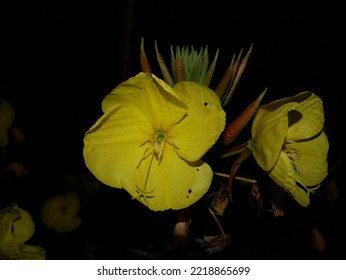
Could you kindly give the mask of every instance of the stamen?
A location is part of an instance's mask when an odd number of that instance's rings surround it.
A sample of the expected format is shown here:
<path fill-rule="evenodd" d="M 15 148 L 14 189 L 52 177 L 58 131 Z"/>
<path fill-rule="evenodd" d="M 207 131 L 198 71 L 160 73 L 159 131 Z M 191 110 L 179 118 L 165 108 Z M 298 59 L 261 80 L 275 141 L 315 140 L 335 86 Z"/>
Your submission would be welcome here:
<path fill-rule="evenodd" d="M 296 142 L 291 140 L 287 140 L 284 145 L 283 148 L 283 152 L 285 152 L 290 160 L 292 164 L 294 169 L 297 171 L 296 165 L 297 167 L 297 162 L 298 162 L 301 156 L 301 155 L 298 149 L 295 148 L 294 145 Z"/>
<path fill-rule="evenodd" d="M 166 134 L 164 131 L 157 131 L 155 137 L 155 141 L 154 148 L 158 159 L 159 161 L 162 157 L 164 148 L 164 145 Z"/>
<path fill-rule="evenodd" d="M 140 164 L 146 159 L 149 158 L 155 151 L 156 157 L 159 161 L 160 161 L 163 155 L 163 152 L 166 139 L 166 132 L 164 131 L 156 131 L 154 138 L 153 135 L 149 136 L 149 139 L 145 140 L 139 147 L 147 146 L 145 150 L 144 149 L 143 157 L 139 160 L 137 165 L 136 168 L 139 168 Z"/>
<path fill-rule="evenodd" d="M 136 190 L 136 191 L 138 195 L 133 197 L 132 199 L 136 199 L 141 198 L 143 199 L 145 204 L 148 205 L 147 200 L 145 199 L 149 198 L 153 198 L 155 196 L 153 195 L 148 195 L 154 192 L 154 190 L 148 191 L 147 192 L 147 187 L 150 173 L 153 160 L 154 156 L 151 152 L 152 155 L 149 166 L 148 170 L 144 184 L 144 189 L 140 189 L 137 185 L 135 186 Z M 144 159 L 140 160 L 143 161 L 143 160 Z"/>

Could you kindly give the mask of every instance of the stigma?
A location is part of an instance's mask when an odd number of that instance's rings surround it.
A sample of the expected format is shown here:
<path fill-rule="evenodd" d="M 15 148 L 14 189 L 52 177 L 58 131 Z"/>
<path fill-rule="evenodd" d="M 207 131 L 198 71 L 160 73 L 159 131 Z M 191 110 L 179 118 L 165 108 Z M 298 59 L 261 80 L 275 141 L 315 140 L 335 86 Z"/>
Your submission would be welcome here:
<path fill-rule="evenodd" d="M 165 145 L 166 133 L 165 131 L 157 131 L 155 135 L 154 146 L 155 153 L 158 160 L 162 160 L 161 159 L 163 155 L 164 145 Z"/>

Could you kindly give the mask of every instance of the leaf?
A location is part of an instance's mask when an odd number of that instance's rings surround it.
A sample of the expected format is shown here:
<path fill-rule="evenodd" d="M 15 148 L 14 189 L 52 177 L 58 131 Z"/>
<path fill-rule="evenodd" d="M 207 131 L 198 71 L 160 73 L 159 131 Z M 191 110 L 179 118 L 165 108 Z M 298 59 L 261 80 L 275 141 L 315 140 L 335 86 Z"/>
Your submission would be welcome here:
<path fill-rule="evenodd" d="M 261 101 L 265 94 L 267 90 L 267 88 L 241 113 L 228 127 L 227 127 L 223 134 L 223 141 L 224 145 L 229 145 L 235 139 L 250 120 L 257 110 L 259 106 Z"/>
<path fill-rule="evenodd" d="M 219 52 L 219 49 L 217 49 L 215 56 L 205 76 L 203 84 L 204 84 L 204 85 L 209 87 L 210 83 L 214 73 L 218 56 Z"/>
<path fill-rule="evenodd" d="M 232 78 L 232 81 L 229 86 L 230 89 L 225 97 L 222 101 L 222 105 L 225 106 L 228 104 L 237 86 L 242 74 L 244 71 L 250 55 L 252 50 L 252 44 L 246 55 L 240 64 L 239 69 L 238 66 L 239 60 L 242 53 L 242 50 L 240 53 L 236 62 L 234 71 L 235 75 L 234 80 Z"/>
<path fill-rule="evenodd" d="M 145 52 L 144 49 L 144 39 L 143 37 L 141 41 L 141 45 L 140 49 L 141 49 L 140 55 L 140 59 L 141 67 L 142 71 L 150 74 L 152 73 L 150 65 Z"/>
<path fill-rule="evenodd" d="M 222 185 L 216 193 L 213 200 L 211 204 L 212 210 L 214 211 L 216 215 L 222 216 L 223 213 L 228 204 L 229 200 L 229 196 L 228 189 L 227 185 Z"/>
<path fill-rule="evenodd" d="M 219 96 L 220 100 L 222 100 L 225 92 L 226 92 L 228 86 L 231 82 L 234 75 L 234 63 L 235 55 L 233 55 L 231 62 L 225 73 L 223 77 L 219 83 L 215 90 L 216 94 Z"/>
<path fill-rule="evenodd" d="M 163 75 L 164 80 L 171 86 L 175 85 L 174 84 L 174 81 L 163 59 L 158 49 L 157 43 L 155 40 L 155 49 L 157 57 L 158 62 L 162 73 Z"/>

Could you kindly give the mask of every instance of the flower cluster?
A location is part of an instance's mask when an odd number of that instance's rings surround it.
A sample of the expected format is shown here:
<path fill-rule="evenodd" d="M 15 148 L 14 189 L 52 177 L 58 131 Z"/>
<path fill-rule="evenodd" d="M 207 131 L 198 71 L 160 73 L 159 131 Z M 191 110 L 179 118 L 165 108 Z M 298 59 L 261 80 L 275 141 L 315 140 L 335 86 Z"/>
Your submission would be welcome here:
<path fill-rule="evenodd" d="M 141 49 L 141 62 L 142 72 L 122 83 L 104 98 L 102 105 L 103 114 L 87 132 L 84 139 L 84 156 L 86 164 L 95 177 L 108 186 L 125 189 L 131 196 L 152 210 L 182 209 L 188 207 L 203 197 L 210 187 L 214 172 L 202 158 L 220 138 L 225 147 L 231 144 L 250 120 L 254 117 L 252 128 L 252 139 L 237 148 L 232 148 L 219 158 L 240 154 L 231 169 L 226 197 L 231 196 L 231 185 L 238 167 L 248 156 L 253 155 L 259 166 L 281 187 L 303 206 L 309 205 L 309 193 L 318 187 L 327 174 L 328 139 L 323 131 L 324 117 L 322 102 L 318 96 L 311 92 L 303 92 L 294 96 L 260 106 L 265 90 L 246 108 L 242 114 L 227 127 L 225 107 L 229 103 L 249 58 L 252 46 L 242 59 L 242 50 L 238 56 L 234 55 L 228 69 L 215 89 L 209 88 L 218 56 L 218 50 L 213 60 L 209 64 L 208 49 L 202 49 L 198 52 L 193 48 L 171 48 L 172 57 L 171 62 L 172 74 L 168 69 L 156 45 L 156 52 L 163 79 L 152 73 L 151 67 L 144 51 L 144 44 L 142 40 Z M 228 203 L 224 203 L 218 214 L 222 213 Z"/>

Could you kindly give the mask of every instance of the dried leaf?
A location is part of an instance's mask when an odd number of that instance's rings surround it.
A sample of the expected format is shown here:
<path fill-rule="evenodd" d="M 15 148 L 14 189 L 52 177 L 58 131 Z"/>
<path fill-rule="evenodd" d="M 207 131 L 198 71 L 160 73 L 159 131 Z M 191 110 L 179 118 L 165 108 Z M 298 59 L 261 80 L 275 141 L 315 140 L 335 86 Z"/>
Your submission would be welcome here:
<path fill-rule="evenodd" d="M 215 236 L 205 236 L 203 237 L 204 241 L 204 245 L 207 247 L 206 251 L 210 254 L 211 254 L 222 251 L 230 242 L 230 236 L 228 235 L 217 235 Z"/>
<path fill-rule="evenodd" d="M 245 109 L 226 129 L 223 134 L 223 141 L 224 145 L 228 145 L 235 140 L 235 139 L 246 125 L 258 109 L 259 105 L 267 90 L 267 88 Z"/>
<path fill-rule="evenodd" d="M 212 208 L 215 214 L 220 215 L 220 217 L 223 213 L 228 204 L 229 200 L 229 197 L 228 188 L 226 185 L 222 185 L 215 195 L 213 200 L 212 203 Z"/>
<path fill-rule="evenodd" d="M 161 55 L 158 49 L 157 43 L 155 40 L 155 49 L 157 57 L 158 62 L 162 73 L 163 75 L 164 80 L 171 86 L 175 85 L 174 84 L 174 81 L 164 61 L 164 60 Z"/>
<path fill-rule="evenodd" d="M 282 209 L 272 202 L 273 205 L 274 217 L 280 217 L 285 215 L 285 213 Z"/>
<path fill-rule="evenodd" d="M 142 71 L 150 74 L 152 73 L 150 65 L 145 52 L 144 49 L 144 39 L 142 38 L 141 42 L 141 46 L 140 59 L 141 67 Z"/>

